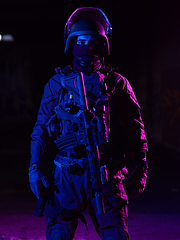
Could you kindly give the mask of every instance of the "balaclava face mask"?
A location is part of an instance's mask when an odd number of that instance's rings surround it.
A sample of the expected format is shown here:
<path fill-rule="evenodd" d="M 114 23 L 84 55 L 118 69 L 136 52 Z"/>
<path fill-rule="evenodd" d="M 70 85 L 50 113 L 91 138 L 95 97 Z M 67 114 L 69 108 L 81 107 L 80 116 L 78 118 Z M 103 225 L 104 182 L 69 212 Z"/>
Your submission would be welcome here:
<path fill-rule="evenodd" d="M 102 47 L 100 47 L 100 44 L 94 45 L 92 41 L 92 44 L 91 42 L 87 45 L 81 45 L 77 44 L 77 37 L 74 41 L 73 48 L 73 52 L 74 58 L 73 62 L 74 68 L 76 71 L 79 71 L 87 73 L 94 72 L 98 71 L 102 66 L 102 62 L 101 61 L 103 58 L 102 51 Z"/>

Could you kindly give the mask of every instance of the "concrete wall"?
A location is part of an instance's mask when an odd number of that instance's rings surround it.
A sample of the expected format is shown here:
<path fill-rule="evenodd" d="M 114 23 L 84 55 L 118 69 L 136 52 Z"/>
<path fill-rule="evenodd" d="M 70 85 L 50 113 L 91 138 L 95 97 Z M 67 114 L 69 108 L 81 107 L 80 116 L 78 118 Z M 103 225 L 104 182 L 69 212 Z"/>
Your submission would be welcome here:
<path fill-rule="evenodd" d="M 29 53 L 28 49 L 20 47 L 20 48 L 14 46 L 13 44 L 9 43 L 8 44 L 0 43 L 0 102 L 1 114 L 2 118 L 9 118 L 21 116 L 26 117 L 32 113 L 33 104 L 32 101 L 33 92 L 32 85 L 33 72 L 32 71 L 32 57 Z"/>
<path fill-rule="evenodd" d="M 176 1 L 176 3 L 170 4 L 167 2 L 164 7 L 160 13 L 159 18 L 154 29 L 154 40 L 152 60 L 152 78 L 150 83 L 151 87 L 152 95 L 151 97 L 153 102 L 151 111 L 152 113 L 151 136 L 154 139 L 164 144 L 177 149 L 180 150 L 180 105 L 180 19 L 179 15 L 180 5 L 179 1 Z"/>
<path fill-rule="evenodd" d="M 25 120 L 32 119 L 36 116 L 39 106 L 45 83 L 55 74 L 54 68 L 59 66 L 60 62 L 58 48 L 54 47 L 36 46 L 21 45 L 17 45 L 14 43 L 0 43 L 0 99 L 1 119 L 2 121 L 11 120 L 17 120 L 20 118 Z"/>

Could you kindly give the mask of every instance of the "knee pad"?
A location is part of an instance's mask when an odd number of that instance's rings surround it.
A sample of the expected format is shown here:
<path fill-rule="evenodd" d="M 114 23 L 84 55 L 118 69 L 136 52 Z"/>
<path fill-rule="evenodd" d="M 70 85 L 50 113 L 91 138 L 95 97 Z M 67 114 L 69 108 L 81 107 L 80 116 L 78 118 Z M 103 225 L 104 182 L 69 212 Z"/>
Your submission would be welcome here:
<path fill-rule="evenodd" d="M 117 238 L 111 237 L 107 237 L 109 238 L 106 238 L 106 240 L 120 240 Z"/>
<path fill-rule="evenodd" d="M 66 237 L 64 232 L 60 231 L 59 232 L 56 228 L 54 231 L 52 231 L 50 240 L 66 240 Z"/>
<path fill-rule="evenodd" d="M 120 231 L 117 229 L 107 229 L 102 231 L 104 232 L 100 235 L 102 235 L 102 240 L 125 240 L 129 239 L 127 238 L 125 233 Z"/>

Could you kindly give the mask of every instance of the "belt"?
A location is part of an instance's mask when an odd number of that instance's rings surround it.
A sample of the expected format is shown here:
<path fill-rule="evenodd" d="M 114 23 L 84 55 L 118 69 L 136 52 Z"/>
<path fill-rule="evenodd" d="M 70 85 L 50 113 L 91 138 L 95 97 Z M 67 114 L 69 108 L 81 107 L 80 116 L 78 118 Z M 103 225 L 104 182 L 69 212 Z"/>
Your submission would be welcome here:
<path fill-rule="evenodd" d="M 71 171 L 71 169 L 75 169 L 78 165 L 83 169 L 88 169 L 88 162 L 87 158 L 77 158 L 77 155 L 76 158 L 64 157 L 66 156 L 59 155 L 58 159 L 57 160 L 55 159 L 54 161 L 55 165 L 61 168 L 61 169 Z M 73 154 L 72 155 L 73 157 Z"/>
<path fill-rule="evenodd" d="M 84 171 L 88 169 L 88 165 L 87 167 L 88 161 L 87 163 L 86 159 L 78 159 L 80 160 L 70 162 L 70 161 L 65 164 L 61 162 L 54 160 L 54 164 L 63 170 L 68 171 L 70 173 L 75 173 L 73 174 L 80 172 L 78 173 L 82 173 L 80 174 L 84 173 Z"/>
<path fill-rule="evenodd" d="M 74 163 L 67 163 L 66 165 L 59 162 L 55 160 L 54 159 L 54 164 L 64 170 L 70 171 L 71 166 L 74 166 Z"/>

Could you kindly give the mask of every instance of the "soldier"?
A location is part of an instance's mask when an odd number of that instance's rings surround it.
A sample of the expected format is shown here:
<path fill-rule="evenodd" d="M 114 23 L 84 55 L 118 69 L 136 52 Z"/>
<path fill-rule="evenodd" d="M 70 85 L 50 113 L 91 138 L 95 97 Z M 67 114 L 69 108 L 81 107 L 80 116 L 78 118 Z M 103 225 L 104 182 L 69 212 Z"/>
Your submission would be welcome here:
<path fill-rule="evenodd" d="M 148 168 L 146 154 L 148 149 L 146 136 L 138 102 L 129 81 L 117 72 L 108 64 L 104 62 L 104 57 L 110 54 L 110 39 L 112 32 L 111 24 L 102 10 L 91 7 L 84 7 L 75 10 L 67 21 L 64 31 L 65 43 L 65 54 L 73 57 L 72 64 L 62 69 L 56 69 L 57 74 L 50 79 L 45 87 L 36 122 L 32 133 L 31 150 L 31 158 L 29 172 L 29 180 L 31 189 L 38 199 L 44 199 L 44 189 L 49 189 L 48 196 L 42 215 L 47 216 L 47 223 L 46 236 L 48 240 L 69 240 L 74 238 L 79 218 L 86 224 L 85 219 L 81 212 L 88 207 L 92 220 L 99 235 L 103 240 L 124 240 L 129 238 L 127 223 L 127 207 L 128 201 L 123 181 L 127 172 L 126 163 L 126 153 L 133 155 L 135 167 L 127 182 L 127 188 L 135 181 L 135 188 L 131 198 L 139 196 L 145 189 Z M 86 91 L 84 96 L 88 103 L 89 122 L 93 119 L 97 120 L 95 135 L 99 139 L 95 145 L 97 145 L 99 166 L 101 173 L 100 194 L 102 198 L 100 205 L 103 210 L 99 212 L 95 191 L 92 186 L 93 177 L 91 173 L 86 144 L 77 139 L 80 134 L 80 118 L 82 110 L 80 100 L 81 95 L 78 95 L 79 87 L 77 80 L 80 72 L 83 79 Z M 45 148 L 54 141 L 59 149 L 54 161 L 53 180 L 49 183 L 43 173 L 41 167 L 41 161 Z"/>

